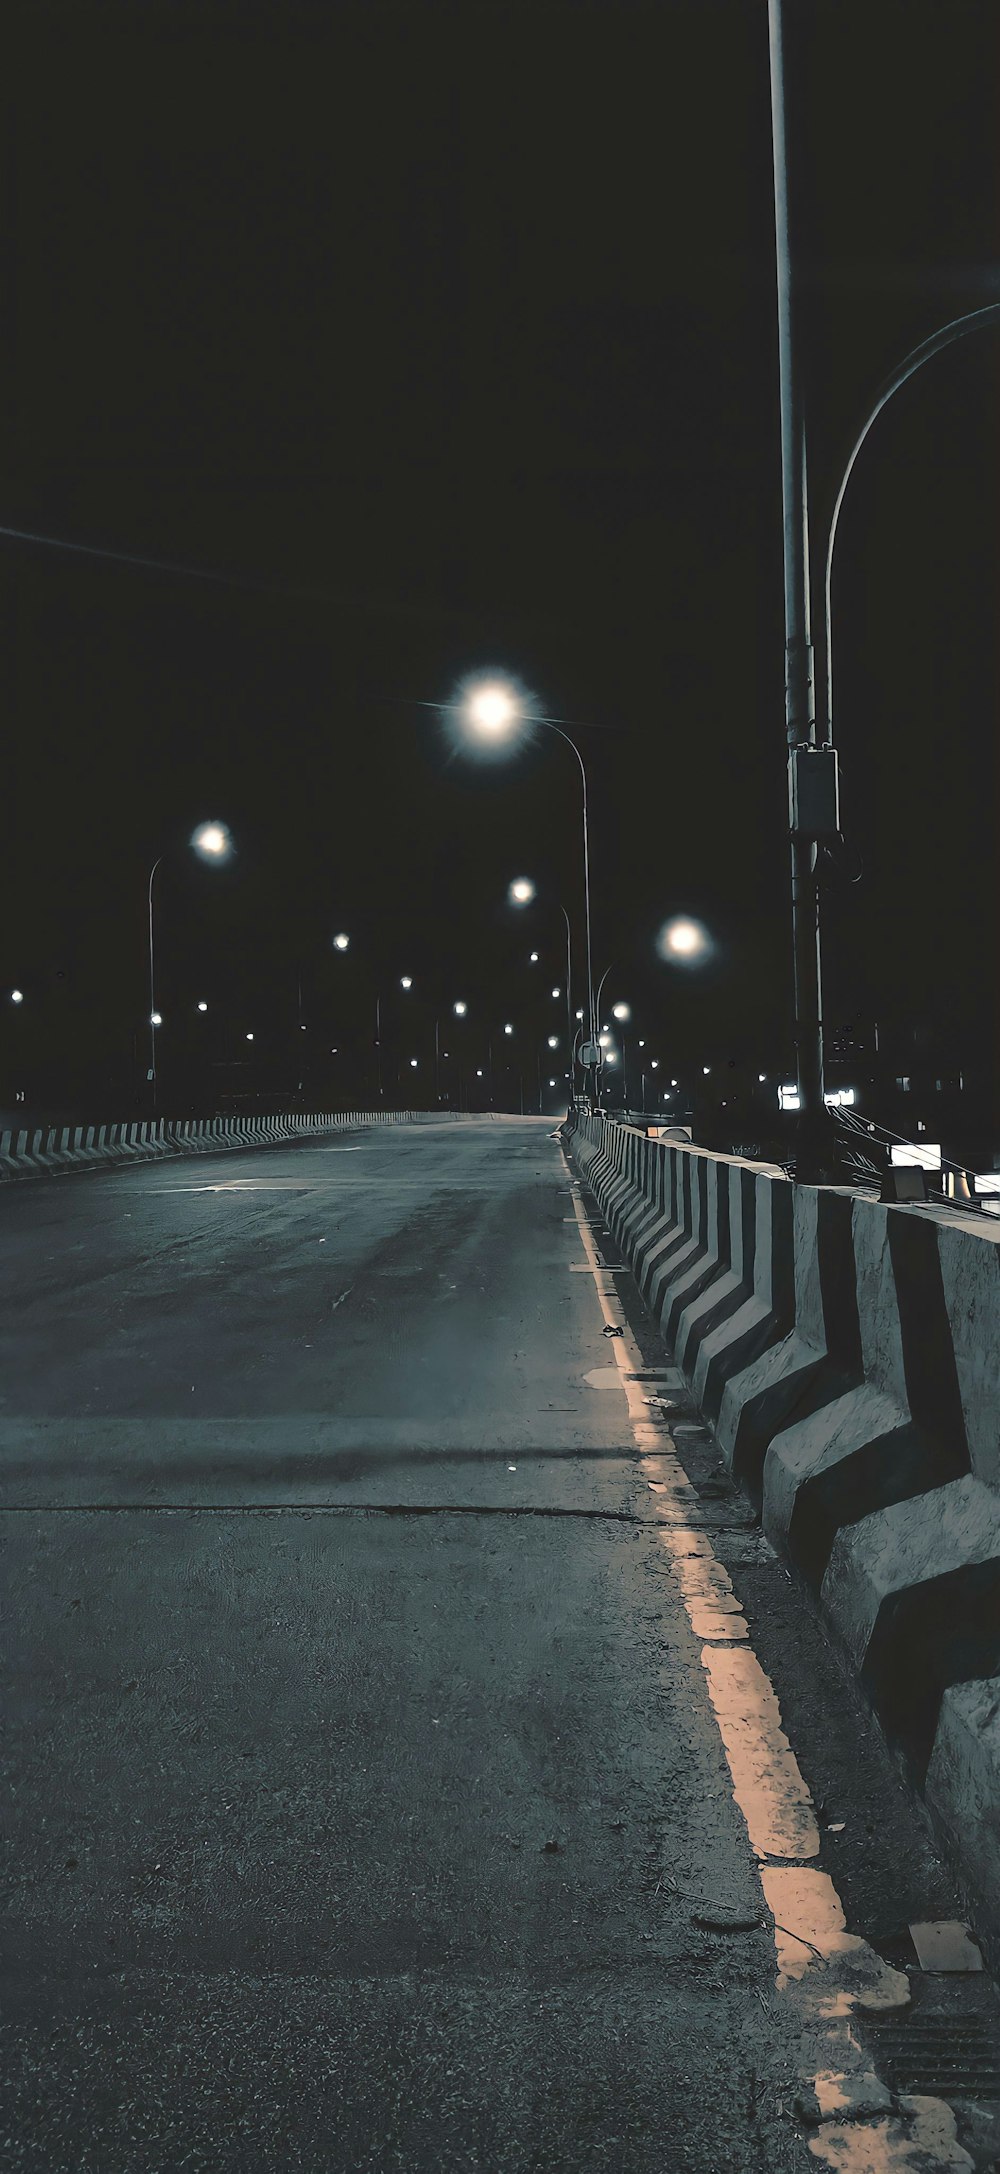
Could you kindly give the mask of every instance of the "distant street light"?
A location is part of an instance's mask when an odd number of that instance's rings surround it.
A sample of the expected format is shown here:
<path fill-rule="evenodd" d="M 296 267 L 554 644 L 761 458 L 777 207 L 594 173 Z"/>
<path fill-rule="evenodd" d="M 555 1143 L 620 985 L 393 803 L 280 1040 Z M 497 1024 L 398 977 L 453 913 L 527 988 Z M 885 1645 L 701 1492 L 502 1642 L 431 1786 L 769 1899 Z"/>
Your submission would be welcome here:
<path fill-rule="evenodd" d="M 156 1030 L 162 1021 L 156 1005 L 154 931 L 154 878 L 164 856 L 160 855 L 154 862 L 150 871 L 148 886 L 148 932 L 150 987 L 150 1063 L 148 1078 L 152 1091 L 151 1102 L 155 1111 L 157 1101 Z M 214 820 L 200 825 L 191 836 L 190 846 L 201 858 L 217 863 L 227 860 L 234 850 L 228 825 Z"/>
<path fill-rule="evenodd" d="M 548 1048 L 555 1049 L 558 1045 L 558 1037 L 555 1035 L 550 1035 L 547 1039 Z"/>
<path fill-rule="evenodd" d="M 539 959 L 539 955 L 535 950 L 529 954 L 529 963 L 538 963 Z"/>
<path fill-rule="evenodd" d="M 651 1068 L 652 1070 L 658 1069 L 659 1064 L 659 1060 L 650 1060 Z"/>
<path fill-rule="evenodd" d="M 412 987 L 412 977 L 408 976 L 402 976 L 400 986 L 405 991 L 409 991 Z"/>
<path fill-rule="evenodd" d="M 503 1031 L 505 1035 L 510 1036 L 513 1034 L 514 1030 L 513 1025 L 509 1023 L 504 1025 Z"/>
<path fill-rule="evenodd" d="M 536 888 L 533 882 L 527 878 L 513 879 L 509 887 L 509 896 L 514 904 L 524 904 L 532 902 L 536 895 Z"/>
<path fill-rule="evenodd" d="M 14 988 L 10 993 L 10 1001 L 16 1005 L 20 1005 L 24 1000 L 22 990 Z"/>
<path fill-rule="evenodd" d="M 411 1069 L 412 1068 L 417 1068 L 418 1064 L 418 1059 L 414 1058 L 409 1059 Z"/>
<path fill-rule="evenodd" d="M 582 791 L 583 866 L 587 968 L 586 984 L 590 1009 L 591 1040 L 594 1033 L 593 979 L 592 964 L 588 812 L 586 769 L 578 746 L 558 721 L 541 715 L 535 701 L 519 683 L 507 674 L 491 671 L 475 674 L 465 682 L 457 702 L 449 705 L 467 731 L 482 739 L 495 741 L 513 737 L 519 727 L 526 731 L 536 726 L 551 730 L 569 746 L 579 767 Z"/>
<path fill-rule="evenodd" d="M 677 963 L 694 963 L 705 957 L 711 948 L 711 940 L 703 924 L 689 917 L 675 917 L 663 925 L 657 940 L 657 948 L 662 958 Z"/>
<path fill-rule="evenodd" d="M 207 859 L 219 859 L 228 857 L 232 850 L 231 838 L 227 825 L 217 822 L 210 822 L 199 826 L 192 836 L 191 843 L 194 850 Z"/>
<path fill-rule="evenodd" d="M 702 1067 L 703 1075 L 708 1076 L 710 1072 L 710 1067 L 706 1065 Z"/>
<path fill-rule="evenodd" d="M 247 1041 L 252 1042 L 255 1038 L 253 1032 L 247 1032 L 245 1037 Z"/>
<path fill-rule="evenodd" d="M 349 948 L 350 938 L 346 933 L 341 932 L 334 935 L 333 940 L 333 947 L 341 952 L 345 952 Z"/>
<path fill-rule="evenodd" d="M 562 993 L 561 988 L 557 986 L 552 988 L 551 993 L 552 998 L 558 1000 Z"/>
<path fill-rule="evenodd" d="M 627 1003 L 621 1002 L 612 1007 L 612 1016 L 619 1021 L 628 1021 L 631 1017 L 631 1008 Z"/>
<path fill-rule="evenodd" d="M 467 1015 L 468 1006 L 464 1000 L 457 1000 L 453 1006 L 454 1014 L 458 1017 L 463 1017 Z"/>

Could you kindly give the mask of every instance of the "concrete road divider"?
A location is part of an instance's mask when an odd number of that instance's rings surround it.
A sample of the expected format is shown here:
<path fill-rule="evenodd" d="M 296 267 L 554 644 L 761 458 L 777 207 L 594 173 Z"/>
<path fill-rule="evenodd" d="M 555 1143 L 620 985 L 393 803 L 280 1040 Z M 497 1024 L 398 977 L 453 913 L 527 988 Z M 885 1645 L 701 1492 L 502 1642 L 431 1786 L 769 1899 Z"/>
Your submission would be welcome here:
<path fill-rule="evenodd" d="M 766 1533 L 813 1585 L 828 1621 L 867 1689 L 889 1739 L 902 1748 L 1000 1932 L 1000 1228 L 986 1219 L 918 1205 L 884 1204 L 845 1188 L 795 1186 L 780 1169 L 642 1135 L 620 1122 L 578 1114 L 563 1132 L 577 1169 L 594 1196 L 730 1468 L 757 1498 Z"/>
<path fill-rule="evenodd" d="M 274 1144 L 317 1132 L 382 1124 L 406 1125 L 464 1120 L 475 1112 L 352 1111 L 311 1115 L 218 1118 L 196 1121 L 153 1120 L 74 1127 L 56 1127 L 0 1133 L 0 1182 L 129 1162 Z"/>

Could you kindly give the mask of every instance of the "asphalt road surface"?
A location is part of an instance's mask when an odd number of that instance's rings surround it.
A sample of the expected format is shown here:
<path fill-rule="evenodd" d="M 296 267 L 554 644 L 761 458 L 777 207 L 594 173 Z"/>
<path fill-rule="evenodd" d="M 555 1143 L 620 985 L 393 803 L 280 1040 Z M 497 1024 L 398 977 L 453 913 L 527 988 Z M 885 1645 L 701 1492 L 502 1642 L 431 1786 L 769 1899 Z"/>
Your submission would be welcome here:
<path fill-rule="evenodd" d="M 57 2174 L 328 2170 L 328 2174 L 766 2174 L 816 2165 L 792 2110 L 798 2056 L 775 2011 L 775 1942 L 703 1664 L 704 1637 L 661 1529 L 671 1504 L 642 1474 L 634 1419 L 560 1145 L 548 1121 L 514 1120 L 355 1133 L 247 1154 L 162 1162 L 5 1187 L 0 1195 L 0 1454 L 7 1660 L 1 2166 Z M 758 1546 L 736 1504 L 719 1504 L 736 1559 Z"/>

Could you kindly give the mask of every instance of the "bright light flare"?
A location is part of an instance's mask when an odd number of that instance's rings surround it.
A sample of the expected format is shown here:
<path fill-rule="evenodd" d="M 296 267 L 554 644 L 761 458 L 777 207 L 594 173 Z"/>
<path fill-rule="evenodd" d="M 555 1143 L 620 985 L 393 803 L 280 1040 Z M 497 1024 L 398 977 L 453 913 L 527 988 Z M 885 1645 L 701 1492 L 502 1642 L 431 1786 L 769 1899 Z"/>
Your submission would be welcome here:
<path fill-rule="evenodd" d="M 538 699 L 517 676 L 500 665 L 488 665 L 469 672 L 455 685 L 450 700 L 442 705 L 442 716 L 456 747 L 469 756 L 506 759 L 519 747 L 540 709 Z"/>
<path fill-rule="evenodd" d="M 690 917 L 676 917 L 664 924 L 657 939 L 657 949 L 661 958 L 671 963 L 692 964 L 704 959 L 711 949 L 711 940 L 704 925 Z"/>
<path fill-rule="evenodd" d="M 194 832 L 190 841 L 193 849 L 202 857 L 211 861 L 220 861 L 228 857 L 233 850 L 231 836 L 227 825 L 218 821 L 210 821 L 199 826 Z"/>

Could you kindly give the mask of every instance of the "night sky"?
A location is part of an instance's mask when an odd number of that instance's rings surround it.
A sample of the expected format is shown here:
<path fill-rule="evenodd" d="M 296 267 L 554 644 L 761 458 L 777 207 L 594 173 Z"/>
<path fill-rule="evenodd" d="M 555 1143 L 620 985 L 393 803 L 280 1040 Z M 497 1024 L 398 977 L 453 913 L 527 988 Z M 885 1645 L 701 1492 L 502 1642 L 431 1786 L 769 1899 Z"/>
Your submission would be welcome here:
<path fill-rule="evenodd" d="M 410 1039 L 459 994 L 482 1023 L 517 1018 L 538 1041 L 528 950 L 561 982 L 561 901 L 574 917 L 583 1002 L 579 797 L 573 756 L 548 732 L 501 763 L 456 754 L 433 707 L 479 664 L 513 670 L 576 734 L 590 771 L 595 963 L 673 1068 L 730 1058 L 793 1077 L 773 205 L 765 0 L 330 3 L 32 1 L 16 8 L 4 74 L 4 526 L 204 571 L 203 581 L 3 539 L 3 905 L 0 984 L 26 992 L 18 1018 L 4 998 L 1 1103 L 27 1068 L 36 1095 L 119 1116 L 147 1030 L 146 883 L 156 855 L 161 1001 L 179 1063 L 205 996 L 220 1062 L 248 1028 L 274 1091 L 298 1078 L 298 988 L 316 1049 L 359 1039 L 371 992 L 411 972 L 424 1005 Z M 970 1067 L 996 1064 L 999 334 L 992 332 L 939 357 L 891 404 L 862 455 L 841 520 L 833 617 L 846 863 L 824 886 L 827 1027 L 871 1028 Z M 799 0 L 791 65 L 816 567 L 841 466 L 876 386 L 907 350 L 950 318 L 1000 298 L 999 12 L 992 0 Z M 673 910 L 698 914 L 716 939 L 712 963 L 695 976 L 657 961 L 655 932 Z M 200 868 L 185 841 L 207 816 L 229 823 L 239 851 L 225 871 Z M 520 920 L 504 905 L 507 882 L 524 871 L 539 883 L 539 906 Z M 355 939 L 347 963 L 330 951 L 338 927 Z"/>

